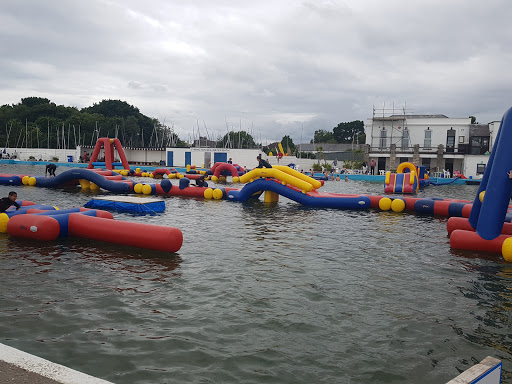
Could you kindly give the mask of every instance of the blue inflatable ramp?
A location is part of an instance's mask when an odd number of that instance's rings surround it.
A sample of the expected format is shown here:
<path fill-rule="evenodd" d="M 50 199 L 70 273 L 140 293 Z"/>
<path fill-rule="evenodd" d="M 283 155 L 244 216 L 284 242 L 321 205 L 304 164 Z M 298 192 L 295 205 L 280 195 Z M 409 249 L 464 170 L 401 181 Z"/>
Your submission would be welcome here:
<path fill-rule="evenodd" d="M 136 213 L 140 214 L 157 213 L 165 211 L 165 203 L 163 199 L 144 197 L 122 196 L 105 196 L 101 197 L 95 197 L 84 205 L 87 208 L 102 209 L 106 209 Z"/>

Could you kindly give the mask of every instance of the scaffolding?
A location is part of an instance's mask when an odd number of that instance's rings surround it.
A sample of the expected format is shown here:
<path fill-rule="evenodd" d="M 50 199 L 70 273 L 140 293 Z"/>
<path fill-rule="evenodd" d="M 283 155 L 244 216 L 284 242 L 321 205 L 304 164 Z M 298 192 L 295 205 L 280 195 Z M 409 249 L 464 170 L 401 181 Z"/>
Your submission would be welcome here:
<path fill-rule="evenodd" d="M 384 102 L 382 107 L 378 108 L 373 105 L 373 111 L 371 127 L 371 137 L 370 146 L 373 147 L 374 141 L 374 131 L 376 128 L 376 121 L 380 121 L 383 123 L 379 127 L 377 140 L 379 148 L 388 147 L 387 145 L 383 146 L 381 144 L 381 131 L 390 128 L 390 146 L 397 143 L 403 139 L 403 133 L 407 123 L 407 115 L 414 113 L 410 110 L 408 110 L 406 102 L 401 106 L 395 106 L 394 101 L 390 107 L 386 107 Z M 394 133 L 400 133 L 396 135 L 396 142 L 393 142 Z M 390 125 L 385 125 L 387 121 Z M 399 122 L 403 122 L 399 126 Z M 385 136 L 387 142 L 387 135 L 386 137 Z"/>

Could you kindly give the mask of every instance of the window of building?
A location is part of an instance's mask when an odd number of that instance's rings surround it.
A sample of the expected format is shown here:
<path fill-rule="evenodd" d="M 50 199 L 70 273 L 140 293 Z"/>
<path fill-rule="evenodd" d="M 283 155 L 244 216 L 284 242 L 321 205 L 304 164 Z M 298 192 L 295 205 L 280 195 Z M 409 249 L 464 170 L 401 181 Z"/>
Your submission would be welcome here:
<path fill-rule="evenodd" d="M 402 133 L 402 148 L 407 149 L 409 146 L 409 131 L 405 129 L 404 130 Z"/>
<path fill-rule="evenodd" d="M 387 146 L 387 131 L 384 129 L 380 131 L 380 135 L 379 146 L 381 148 L 386 148 Z"/>
<path fill-rule="evenodd" d="M 477 167 L 476 174 L 484 174 L 486 166 L 485 164 L 477 164 Z"/>
<path fill-rule="evenodd" d="M 430 149 L 431 147 L 431 135 L 432 131 L 428 130 L 425 131 L 424 144 L 424 148 Z"/>
<path fill-rule="evenodd" d="M 459 136 L 459 143 L 464 143 L 465 141 L 465 137 L 463 136 Z"/>

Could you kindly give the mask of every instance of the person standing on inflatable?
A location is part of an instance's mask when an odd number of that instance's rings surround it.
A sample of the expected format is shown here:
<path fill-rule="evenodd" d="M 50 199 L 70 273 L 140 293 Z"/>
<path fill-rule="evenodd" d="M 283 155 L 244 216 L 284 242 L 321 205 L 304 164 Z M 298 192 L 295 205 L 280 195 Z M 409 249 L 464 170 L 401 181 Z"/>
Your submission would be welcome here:
<path fill-rule="evenodd" d="M 272 168 L 272 167 L 269 162 L 263 159 L 262 158 L 261 154 L 259 154 L 256 159 L 258 160 L 258 166 L 255 168 Z"/>
<path fill-rule="evenodd" d="M 45 177 L 49 172 L 49 175 L 54 177 L 56 176 L 55 173 L 57 166 L 53 163 L 48 163 L 50 164 L 46 165 L 45 172 Z"/>
<path fill-rule="evenodd" d="M 20 209 L 20 205 L 16 202 L 17 197 L 17 193 L 13 191 L 10 191 L 8 197 L 5 197 L 0 200 L 0 213 L 4 213 L 7 209 L 13 205 L 16 207 L 16 211 Z"/>

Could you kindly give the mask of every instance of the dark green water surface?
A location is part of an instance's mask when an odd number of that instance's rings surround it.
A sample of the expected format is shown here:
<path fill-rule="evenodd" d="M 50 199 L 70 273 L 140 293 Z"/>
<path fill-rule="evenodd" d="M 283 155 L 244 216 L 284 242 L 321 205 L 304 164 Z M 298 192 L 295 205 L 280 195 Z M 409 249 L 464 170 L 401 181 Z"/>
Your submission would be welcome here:
<path fill-rule="evenodd" d="M 180 253 L 170 255 L 72 238 L 48 243 L 23 241 L 0 233 L 0 342 L 98 377 L 120 383 L 444 383 L 489 355 L 503 360 L 504 371 L 503 383 L 512 383 L 512 266 L 499 255 L 450 250 L 445 218 L 375 211 L 349 211 L 305 208 L 282 197 L 276 206 L 260 202 L 242 203 L 171 197 L 166 199 L 166 212 L 149 217 L 114 212 L 114 219 L 180 227 L 185 238 Z M 0 198 L 14 188 L 19 198 L 66 208 L 84 205 L 94 194 L 82 191 L 0 186 Z M 326 182 L 323 192 L 384 194 L 381 183 Z M 450 186 L 426 188 L 419 196 L 474 199 L 478 186 Z M 1 166 L 0 173 L 45 174 L 42 166 Z M 159 241 L 148 232 L 147 241 Z"/>

